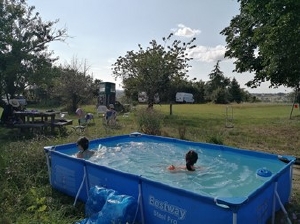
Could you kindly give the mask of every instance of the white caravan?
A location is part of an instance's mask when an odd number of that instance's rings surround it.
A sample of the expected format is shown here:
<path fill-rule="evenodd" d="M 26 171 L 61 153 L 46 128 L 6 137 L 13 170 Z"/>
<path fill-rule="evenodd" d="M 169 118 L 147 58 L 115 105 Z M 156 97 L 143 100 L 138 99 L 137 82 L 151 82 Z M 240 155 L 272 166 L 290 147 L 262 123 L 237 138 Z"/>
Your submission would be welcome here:
<path fill-rule="evenodd" d="M 194 103 L 194 101 L 193 94 L 189 93 L 181 92 L 177 92 L 176 95 L 176 102 L 179 103 Z"/>
<path fill-rule="evenodd" d="M 147 92 L 139 92 L 138 95 L 138 102 L 141 103 L 147 103 L 148 101 L 148 97 L 146 93 Z M 160 102 L 159 95 L 157 94 L 155 94 L 154 99 L 154 103 L 158 103 Z"/>

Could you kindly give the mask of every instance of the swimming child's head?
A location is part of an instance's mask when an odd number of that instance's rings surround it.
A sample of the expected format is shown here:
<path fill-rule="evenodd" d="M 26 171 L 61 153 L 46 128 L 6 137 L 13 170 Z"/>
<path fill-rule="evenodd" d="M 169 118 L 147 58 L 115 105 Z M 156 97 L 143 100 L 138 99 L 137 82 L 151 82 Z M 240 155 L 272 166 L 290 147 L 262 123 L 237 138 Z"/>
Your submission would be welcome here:
<path fill-rule="evenodd" d="M 80 137 L 77 141 L 77 145 L 80 145 L 84 151 L 88 149 L 89 145 L 89 140 L 85 137 Z"/>
<path fill-rule="evenodd" d="M 194 169 L 193 166 L 197 161 L 198 159 L 198 154 L 193 150 L 191 150 L 187 152 L 185 158 L 186 162 L 186 166 L 187 170 L 192 171 L 196 170 Z"/>

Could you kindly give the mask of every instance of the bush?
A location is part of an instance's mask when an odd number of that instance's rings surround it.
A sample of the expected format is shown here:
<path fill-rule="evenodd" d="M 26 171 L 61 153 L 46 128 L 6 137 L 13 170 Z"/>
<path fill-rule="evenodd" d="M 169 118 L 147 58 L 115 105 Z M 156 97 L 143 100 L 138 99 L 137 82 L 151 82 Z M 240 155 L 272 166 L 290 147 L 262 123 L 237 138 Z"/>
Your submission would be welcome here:
<path fill-rule="evenodd" d="M 211 143 L 220 145 L 224 145 L 223 140 L 221 136 L 210 136 L 207 140 L 208 143 Z"/>
<path fill-rule="evenodd" d="M 138 126 L 141 132 L 152 135 L 159 135 L 161 134 L 162 118 L 163 118 L 161 114 L 157 111 L 156 110 L 147 108 L 148 109 L 141 109 L 136 112 L 136 118 Z"/>
<path fill-rule="evenodd" d="M 179 138 L 182 139 L 186 139 L 186 126 L 182 126 L 178 127 Z"/>

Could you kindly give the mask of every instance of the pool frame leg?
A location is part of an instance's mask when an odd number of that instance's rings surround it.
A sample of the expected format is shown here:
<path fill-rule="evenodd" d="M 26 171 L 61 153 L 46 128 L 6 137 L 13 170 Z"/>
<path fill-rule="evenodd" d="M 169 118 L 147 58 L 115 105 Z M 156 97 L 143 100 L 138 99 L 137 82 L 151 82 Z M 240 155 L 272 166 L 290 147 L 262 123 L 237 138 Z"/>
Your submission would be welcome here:
<path fill-rule="evenodd" d="M 74 206 L 75 206 L 79 195 L 82 189 L 83 185 L 86 180 L 86 166 L 83 166 L 84 172 L 83 178 L 79 188 L 76 195 L 73 205 Z"/>
<path fill-rule="evenodd" d="M 138 206 L 140 207 L 141 211 L 141 218 L 142 224 L 145 224 L 144 217 L 143 205 L 142 192 L 142 185 L 141 181 L 139 181 L 138 188 L 139 192 L 138 199 Z"/>
<path fill-rule="evenodd" d="M 292 224 L 291 220 L 289 219 L 288 214 L 284 206 L 281 201 L 280 197 L 277 191 L 277 188 L 278 182 L 275 182 L 273 201 L 273 208 L 272 223 L 273 224 L 275 223 L 275 212 L 276 198 L 277 198 L 282 210 L 284 213 L 286 217 L 288 223 L 291 224 Z"/>
<path fill-rule="evenodd" d="M 52 180 L 51 175 L 51 167 L 50 156 L 51 150 L 46 151 L 45 149 L 44 153 L 45 152 L 46 159 L 48 172 L 48 176 L 50 185 L 52 186 L 52 183 L 51 178 Z"/>
<path fill-rule="evenodd" d="M 233 222 L 231 223 L 236 224 L 237 224 L 237 213 L 235 212 L 233 212 Z"/>

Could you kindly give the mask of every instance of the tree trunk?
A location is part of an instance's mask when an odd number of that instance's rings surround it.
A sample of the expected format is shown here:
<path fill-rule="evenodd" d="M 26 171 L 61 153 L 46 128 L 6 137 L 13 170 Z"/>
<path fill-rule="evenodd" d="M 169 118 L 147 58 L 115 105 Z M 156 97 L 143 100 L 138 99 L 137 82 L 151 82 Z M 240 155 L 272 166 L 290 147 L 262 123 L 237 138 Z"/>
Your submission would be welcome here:
<path fill-rule="evenodd" d="M 148 109 L 153 109 L 153 102 L 148 102 Z"/>
<path fill-rule="evenodd" d="M 295 94 L 292 106 L 290 114 L 290 119 L 292 119 L 292 115 L 295 104 L 297 102 L 299 90 L 299 87 L 297 87 L 295 91 Z"/>

